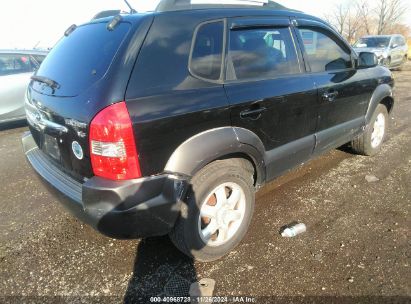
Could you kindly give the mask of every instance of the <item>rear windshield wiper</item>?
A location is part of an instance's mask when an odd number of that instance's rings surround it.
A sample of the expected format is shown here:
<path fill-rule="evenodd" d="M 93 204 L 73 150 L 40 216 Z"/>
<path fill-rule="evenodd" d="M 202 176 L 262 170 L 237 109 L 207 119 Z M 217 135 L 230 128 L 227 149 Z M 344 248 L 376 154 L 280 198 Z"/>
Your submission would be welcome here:
<path fill-rule="evenodd" d="M 54 90 L 55 89 L 59 89 L 60 87 L 60 85 L 55 81 L 46 77 L 41 76 L 37 76 L 35 75 L 31 77 L 32 80 L 37 81 L 43 83 L 44 83 Z"/>

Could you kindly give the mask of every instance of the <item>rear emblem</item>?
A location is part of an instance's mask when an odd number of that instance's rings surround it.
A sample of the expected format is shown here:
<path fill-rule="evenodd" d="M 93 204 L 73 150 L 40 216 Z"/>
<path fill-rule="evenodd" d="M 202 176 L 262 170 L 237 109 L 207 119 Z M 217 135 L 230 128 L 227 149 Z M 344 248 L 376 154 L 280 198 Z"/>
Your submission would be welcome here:
<path fill-rule="evenodd" d="M 81 160 L 82 158 L 83 160 L 84 155 L 83 150 L 79 143 L 77 141 L 73 141 L 72 144 L 72 150 L 77 159 Z"/>

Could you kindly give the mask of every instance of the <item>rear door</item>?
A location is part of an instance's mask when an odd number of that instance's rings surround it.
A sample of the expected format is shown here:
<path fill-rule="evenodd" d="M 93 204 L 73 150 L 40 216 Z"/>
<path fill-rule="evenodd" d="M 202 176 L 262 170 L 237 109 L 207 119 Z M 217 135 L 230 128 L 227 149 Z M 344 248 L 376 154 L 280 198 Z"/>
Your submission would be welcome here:
<path fill-rule="evenodd" d="M 296 29 L 300 43 L 303 49 L 306 64 L 318 90 L 318 98 L 319 108 L 316 135 L 316 153 L 320 153 L 348 142 L 361 128 L 365 122 L 365 115 L 373 87 L 373 82 L 370 78 L 366 69 L 354 69 L 354 58 L 351 49 L 338 35 L 321 23 L 309 20 L 297 20 L 298 25 Z"/>
<path fill-rule="evenodd" d="M 310 157 L 315 143 L 314 136 L 318 108 L 316 91 L 312 79 L 304 73 L 304 69 L 301 61 L 301 55 L 296 46 L 289 18 L 273 18 L 255 19 L 241 18 L 233 19 L 228 22 L 229 28 L 226 80 L 225 89 L 232 107 L 231 114 L 232 124 L 252 131 L 260 138 L 266 149 L 267 178 L 270 179 L 293 166 L 302 162 Z"/>

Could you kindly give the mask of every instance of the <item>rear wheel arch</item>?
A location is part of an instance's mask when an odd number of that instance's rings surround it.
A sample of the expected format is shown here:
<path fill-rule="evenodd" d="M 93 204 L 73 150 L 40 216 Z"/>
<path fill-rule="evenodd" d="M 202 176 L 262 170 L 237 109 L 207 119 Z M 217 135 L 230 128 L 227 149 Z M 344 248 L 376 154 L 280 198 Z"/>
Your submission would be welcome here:
<path fill-rule="evenodd" d="M 246 129 L 231 127 L 223 127 L 205 131 L 194 136 L 188 139 L 184 142 L 173 152 L 166 165 L 164 171 L 176 174 L 181 174 L 187 176 L 192 177 L 204 167 L 217 160 L 232 159 L 242 159 L 249 162 L 253 166 L 255 186 L 263 184 L 265 180 L 264 146 L 256 134 Z"/>

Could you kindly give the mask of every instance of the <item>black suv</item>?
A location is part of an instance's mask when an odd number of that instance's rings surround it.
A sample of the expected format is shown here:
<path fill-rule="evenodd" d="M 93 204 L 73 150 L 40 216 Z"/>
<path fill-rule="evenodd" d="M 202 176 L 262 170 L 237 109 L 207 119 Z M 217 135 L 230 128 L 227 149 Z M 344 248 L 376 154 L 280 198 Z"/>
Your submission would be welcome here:
<path fill-rule="evenodd" d="M 274 8 L 270 4 L 258 7 L 238 5 L 194 5 L 178 1 L 163 1 L 155 12 L 141 14 L 135 13 L 95 20 L 77 27 L 72 26 L 58 44 L 54 47 L 33 78 L 27 91 L 26 109 L 30 130 L 22 139 L 27 159 L 46 184 L 73 213 L 105 235 L 116 238 L 136 238 L 169 234 L 175 245 L 186 254 L 202 261 L 214 260 L 229 252 L 245 235 L 253 213 L 255 191 L 284 172 L 326 151 L 351 142 L 352 149 L 361 154 L 373 155 L 380 149 L 393 105 L 393 77 L 388 69 L 377 65 L 377 59 L 373 53 L 356 54 L 347 42 L 323 20 L 294 11 Z"/>

